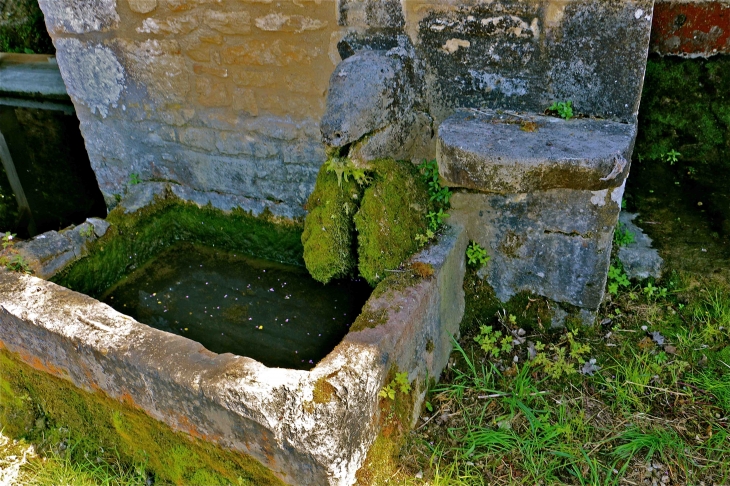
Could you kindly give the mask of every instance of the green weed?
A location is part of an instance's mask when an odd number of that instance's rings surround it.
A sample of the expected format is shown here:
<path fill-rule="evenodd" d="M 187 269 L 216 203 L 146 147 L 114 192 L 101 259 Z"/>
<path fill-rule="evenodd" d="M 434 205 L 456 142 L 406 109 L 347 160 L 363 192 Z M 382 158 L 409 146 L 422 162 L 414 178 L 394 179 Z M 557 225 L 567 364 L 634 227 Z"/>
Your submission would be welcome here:
<path fill-rule="evenodd" d="M 556 101 L 547 109 L 554 112 L 558 113 L 558 116 L 566 120 L 570 120 L 574 116 L 572 106 L 572 101 L 562 101 L 558 102 Z"/>
<path fill-rule="evenodd" d="M 472 241 L 468 246 L 466 251 L 467 261 L 468 265 L 476 266 L 480 267 L 484 265 L 488 262 L 490 258 L 487 254 L 486 250 L 482 247 L 476 242 Z"/>

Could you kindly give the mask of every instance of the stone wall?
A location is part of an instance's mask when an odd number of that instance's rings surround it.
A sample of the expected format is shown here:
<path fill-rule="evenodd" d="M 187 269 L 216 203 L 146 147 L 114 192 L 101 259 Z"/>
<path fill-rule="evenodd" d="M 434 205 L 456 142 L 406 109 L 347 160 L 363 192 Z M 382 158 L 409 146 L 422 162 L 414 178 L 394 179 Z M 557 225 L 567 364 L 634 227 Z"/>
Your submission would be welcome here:
<path fill-rule="evenodd" d="M 319 124 L 325 109 L 329 78 L 340 61 L 361 49 L 382 50 L 410 44 L 419 76 L 420 107 L 432 121 L 423 125 L 419 157 L 434 154 L 433 135 L 438 124 L 458 107 L 495 107 L 541 111 L 556 99 L 572 99 L 578 112 L 626 121 L 636 118 L 646 56 L 635 54 L 648 36 L 653 0 L 534 0 L 530 1 L 410 0 L 39 0 L 58 53 L 58 62 L 80 119 L 90 157 L 108 206 L 114 206 L 127 189 L 132 173 L 144 181 L 169 181 L 218 198 L 228 196 L 263 201 L 276 215 L 299 216 L 325 155 Z"/>

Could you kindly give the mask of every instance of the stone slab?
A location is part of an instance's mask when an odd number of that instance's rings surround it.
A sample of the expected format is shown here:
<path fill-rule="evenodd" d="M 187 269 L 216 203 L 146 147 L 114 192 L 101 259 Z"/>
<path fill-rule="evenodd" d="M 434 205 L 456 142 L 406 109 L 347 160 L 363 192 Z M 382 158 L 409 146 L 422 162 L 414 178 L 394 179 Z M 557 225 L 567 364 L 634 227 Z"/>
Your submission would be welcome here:
<path fill-rule="evenodd" d="M 593 311 L 599 307 L 604 295 L 611 250 L 613 230 L 618 218 L 624 187 L 610 190 L 586 191 L 559 189 L 522 194 L 503 195 L 459 192 L 452 197 L 452 219 L 464 225 L 470 238 L 486 249 L 491 258 L 483 270 L 483 274 L 500 300 L 505 301 L 521 291 L 528 291 L 557 301 Z"/>
<path fill-rule="evenodd" d="M 385 311 L 385 322 L 377 327 L 351 333 L 311 371 L 269 368 L 250 358 L 212 353 L 196 342 L 143 325 L 96 300 L 32 276 L 0 271 L 0 345 L 27 363 L 67 380 L 88 391 L 100 390 L 115 399 L 130 403 L 174 428 L 250 455 L 263 463 L 287 483 L 299 485 L 351 485 L 378 432 L 380 407 L 378 395 L 393 367 L 407 372 L 416 394 L 414 413 L 418 413 L 429 380 L 438 376 L 450 357 L 452 336 L 457 335 L 464 308 L 463 284 L 466 231 L 454 224 L 440 241 L 414 258 L 432 264 L 436 275 L 370 299 L 366 306 Z M 333 391 L 329 400 L 314 400 L 314 389 L 325 384 Z"/>
<path fill-rule="evenodd" d="M 71 102 L 68 94 L 57 63 L 54 57 L 33 55 L 25 55 L 17 54 L 11 55 L 0 53 L 0 95 L 5 96 Z"/>
<path fill-rule="evenodd" d="M 634 236 L 633 242 L 618 249 L 618 258 L 621 262 L 625 273 L 631 279 L 645 279 L 651 277 L 656 279 L 660 278 L 662 274 L 663 260 L 660 256 L 657 250 L 651 247 L 652 241 L 634 222 L 638 214 L 622 212 L 619 217 L 620 222 L 626 231 L 630 231 Z"/>
<path fill-rule="evenodd" d="M 110 226 L 106 221 L 96 218 L 91 218 L 79 225 L 67 228 L 59 232 L 53 231 L 46 232 L 36 236 L 30 240 L 19 243 L 13 247 L 28 263 L 35 276 L 45 279 L 49 279 L 68 265 L 81 258 L 87 254 L 87 245 L 91 242 L 104 235 Z"/>
<path fill-rule="evenodd" d="M 628 174 L 636 132 L 635 125 L 592 119 L 578 119 L 564 120 L 556 117 L 477 110 L 460 110 L 440 124 L 438 132 L 437 153 L 440 173 L 448 186 L 463 187 L 480 191 L 502 193 L 521 193 L 554 189 L 602 190 L 622 186 Z"/>

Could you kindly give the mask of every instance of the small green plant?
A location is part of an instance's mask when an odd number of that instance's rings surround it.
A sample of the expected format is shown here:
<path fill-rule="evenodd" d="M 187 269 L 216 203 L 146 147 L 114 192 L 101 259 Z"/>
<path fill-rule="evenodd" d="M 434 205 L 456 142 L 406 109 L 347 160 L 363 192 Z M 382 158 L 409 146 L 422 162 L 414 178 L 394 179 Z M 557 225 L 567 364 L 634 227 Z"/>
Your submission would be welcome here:
<path fill-rule="evenodd" d="M 643 292 L 647 297 L 649 299 L 653 299 L 666 298 L 667 294 L 667 288 L 663 287 L 658 287 L 654 286 L 650 280 L 643 288 Z"/>
<path fill-rule="evenodd" d="M 424 247 L 435 235 L 435 232 L 433 231 L 430 228 L 426 230 L 426 234 L 417 234 L 415 237 L 416 241 L 417 241 L 420 248 Z"/>
<path fill-rule="evenodd" d="M 610 294 L 615 295 L 618 293 L 619 287 L 627 287 L 630 285 L 630 281 L 620 266 L 611 265 L 609 269 L 608 276 L 608 290 Z"/>
<path fill-rule="evenodd" d="M 578 366 L 587 362 L 587 357 L 591 352 L 590 345 L 581 343 L 577 341 L 573 333 L 569 332 L 566 334 L 567 346 L 556 344 L 551 344 L 548 346 L 538 341 L 534 346 L 535 352 L 535 356 L 531 362 L 532 367 L 540 367 L 549 376 L 554 379 L 578 373 Z M 595 366 L 595 360 L 591 360 L 591 364 Z"/>
<path fill-rule="evenodd" d="M 623 223 L 619 222 L 616 227 L 614 234 L 614 244 L 619 247 L 627 246 L 635 241 L 635 237 L 634 233 L 627 229 Z"/>
<path fill-rule="evenodd" d="M 139 174 L 133 173 L 131 173 L 129 177 L 129 184 L 132 185 L 136 185 L 142 182 L 140 178 Z"/>
<path fill-rule="evenodd" d="M 572 101 L 568 101 L 562 102 L 554 102 L 549 108 L 549 110 L 554 111 L 562 118 L 566 120 L 570 120 L 573 116 Z"/>
<path fill-rule="evenodd" d="M 22 255 L 17 254 L 11 258 L 4 257 L 0 259 L 0 264 L 4 264 L 8 270 L 20 273 L 31 274 L 32 272 L 29 264 Z"/>
<path fill-rule="evenodd" d="M 395 400 L 396 394 L 397 391 L 406 396 L 411 390 L 411 386 L 408 380 L 408 372 L 399 372 L 391 382 L 385 385 L 378 393 L 379 397 Z"/>
<path fill-rule="evenodd" d="M 678 161 L 682 154 L 673 149 L 672 148 L 669 152 L 663 153 L 660 156 L 661 160 L 666 163 L 670 163 L 668 164 L 673 165 Z"/>
<path fill-rule="evenodd" d="M 348 182 L 351 176 L 355 182 L 361 186 L 367 185 L 372 181 L 372 177 L 367 174 L 366 170 L 355 166 L 351 159 L 343 157 L 330 157 L 325 163 L 326 171 L 330 173 L 335 173 L 337 177 L 339 186 L 342 187 L 342 181 Z"/>
<path fill-rule="evenodd" d="M 437 161 L 435 159 L 430 161 L 425 161 L 419 166 L 424 181 L 427 183 L 430 200 L 443 205 L 448 206 L 452 193 L 450 189 L 441 185 Z"/>
<path fill-rule="evenodd" d="M 88 226 L 80 230 L 79 233 L 82 237 L 89 238 L 93 237 L 95 233 L 94 231 L 94 227 L 93 226 L 89 224 Z"/>
<path fill-rule="evenodd" d="M 487 354 L 489 356 L 496 358 L 502 353 L 508 353 L 512 351 L 512 337 L 508 335 L 503 337 L 503 333 L 500 331 L 494 331 L 492 326 L 480 326 L 480 334 L 474 338 L 474 339 Z"/>
<path fill-rule="evenodd" d="M 444 220 L 449 217 L 449 214 L 445 213 L 441 207 L 438 212 L 430 211 L 427 215 L 429 229 L 433 232 L 437 231 L 442 225 Z"/>
<path fill-rule="evenodd" d="M 467 264 L 474 266 L 482 266 L 488 262 L 490 258 L 487 254 L 486 250 L 480 246 L 477 242 L 472 241 L 468 246 L 466 252 L 467 260 Z"/>
<path fill-rule="evenodd" d="M 7 232 L 3 235 L 2 240 L 2 246 L 3 250 L 4 250 L 10 247 L 14 244 L 14 239 L 16 235 L 9 232 Z"/>

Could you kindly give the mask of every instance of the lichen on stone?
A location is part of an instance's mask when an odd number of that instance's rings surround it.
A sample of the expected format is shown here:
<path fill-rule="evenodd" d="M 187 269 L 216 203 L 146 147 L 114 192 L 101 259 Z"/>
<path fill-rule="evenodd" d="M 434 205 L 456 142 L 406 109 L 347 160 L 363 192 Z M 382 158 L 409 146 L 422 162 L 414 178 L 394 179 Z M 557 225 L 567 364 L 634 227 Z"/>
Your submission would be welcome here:
<path fill-rule="evenodd" d="M 349 275 L 354 271 L 356 264 L 353 242 L 354 228 L 353 216 L 360 204 L 362 193 L 360 186 L 352 179 L 338 181 L 336 174 L 327 171 L 327 163 L 320 170 L 314 190 L 307 203 L 308 214 L 306 218 L 302 240 L 304 248 L 304 260 L 307 268 L 314 279 L 326 284 L 331 280 Z"/>
<path fill-rule="evenodd" d="M 374 162 L 375 176 L 372 185 L 366 189 L 360 209 L 354 218 L 358 237 L 358 267 L 361 275 L 373 286 L 387 276 L 387 270 L 396 269 L 406 258 L 418 250 L 416 235 L 426 233 L 427 225 L 426 214 L 429 204 L 427 189 L 414 166 L 408 162 L 399 162 L 387 159 L 382 159 Z"/>

